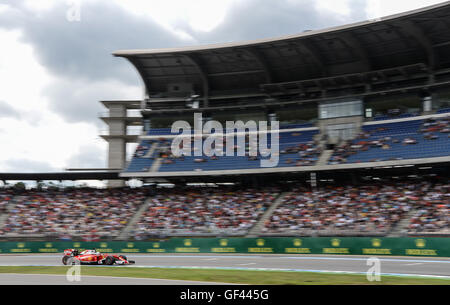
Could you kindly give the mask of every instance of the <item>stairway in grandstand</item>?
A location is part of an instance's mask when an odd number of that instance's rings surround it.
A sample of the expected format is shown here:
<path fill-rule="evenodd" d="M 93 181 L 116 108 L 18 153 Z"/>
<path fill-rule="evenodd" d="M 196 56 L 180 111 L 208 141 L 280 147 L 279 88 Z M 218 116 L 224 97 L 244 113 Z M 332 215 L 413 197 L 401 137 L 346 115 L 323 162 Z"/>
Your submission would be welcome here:
<path fill-rule="evenodd" d="M 391 231 L 387 236 L 388 237 L 401 237 L 406 235 L 410 221 L 410 220 L 414 215 L 417 211 L 415 209 L 411 209 L 397 224 Z"/>
<path fill-rule="evenodd" d="M 0 214 L 0 228 L 2 228 L 4 224 L 7 220 L 9 216 L 12 209 L 13 209 L 15 205 L 15 201 L 14 199 L 10 201 L 6 207 L 6 213 L 2 214 Z"/>
<path fill-rule="evenodd" d="M 150 203 L 150 199 L 147 199 L 145 202 L 132 217 L 126 226 L 120 233 L 117 237 L 116 239 L 119 240 L 123 240 L 127 238 L 137 222 L 141 217 L 144 212 L 148 209 Z"/>
<path fill-rule="evenodd" d="M 158 172 L 160 167 L 161 167 L 162 163 L 162 158 L 157 158 L 152 164 L 151 169 L 150 167 L 150 172 Z"/>
<path fill-rule="evenodd" d="M 290 192 L 283 192 L 285 193 L 281 193 L 278 197 L 265 213 L 263 215 L 259 220 L 249 231 L 247 235 L 247 237 L 257 237 L 261 232 L 262 228 L 263 228 L 266 221 L 272 214 L 279 205 L 283 202 L 283 198 L 290 194 Z"/>
<path fill-rule="evenodd" d="M 154 153 L 157 149 L 159 145 L 159 144 L 160 143 L 157 142 L 153 143 L 147 154 L 143 157 L 146 158 L 150 158 L 152 157 Z"/>
<path fill-rule="evenodd" d="M 327 165 L 328 162 L 334 151 L 335 150 L 324 150 L 320 156 L 318 161 L 316 165 L 319 166 L 323 165 Z"/>
<path fill-rule="evenodd" d="M 159 144 L 160 143 L 156 142 L 154 143 L 153 143 L 148 152 L 144 157 L 145 158 L 153 158 L 154 154 L 158 151 L 159 145 Z M 158 157 L 158 158 L 155 159 L 151 165 L 150 169 L 148 170 L 151 172 L 157 172 L 159 169 L 162 163 L 162 159 Z"/>
<path fill-rule="evenodd" d="M 154 142 L 156 143 L 152 143 L 148 149 L 145 153 L 145 154 L 139 157 L 133 156 L 133 157 L 130 161 L 125 167 L 128 171 L 150 171 L 151 166 L 153 163 L 155 152 L 157 152 L 159 147 L 159 142 Z M 148 141 L 142 141 L 140 144 L 141 146 L 148 145 L 149 145 Z"/>
<path fill-rule="evenodd" d="M 239 156 L 235 155 L 229 156 L 225 155 L 213 160 L 206 158 L 194 156 L 186 156 L 182 159 L 178 159 L 168 156 L 160 158 L 159 152 L 163 152 L 170 148 L 170 144 L 161 142 L 171 142 L 171 138 L 164 138 L 165 135 L 172 135 L 170 129 L 153 129 L 147 132 L 147 136 L 155 137 L 150 140 L 143 140 L 139 146 L 148 147 L 148 151 L 139 155 L 134 155 L 132 160 L 125 170 L 129 173 L 140 172 L 159 172 L 163 173 L 167 172 L 186 171 L 217 171 L 233 169 L 237 170 L 258 169 L 262 166 L 258 160 L 266 159 L 260 156 L 257 160 L 249 159 L 248 156 Z M 315 154 L 316 148 L 313 139 L 315 139 L 320 132 L 318 128 L 309 124 L 307 125 L 286 125 L 281 127 L 279 141 L 279 150 L 284 150 L 287 152 L 280 154 L 279 167 L 288 167 L 297 166 L 295 161 L 301 161 L 307 165 L 303 164 L 301 166 L 310 166 L 316 164 L 320 153 Z M 305 155 L 300 157 L 295 148 L 301 145 Z M 314 148 L 314 152 L 306 153 L 308 148 Z M 272 137 L 268 137 L 268 144 L 270 145 Z M 150 145 L 150 141 L 157 141 L 157 142 Z M 305 146 L 311 145 L 311 147 Z"/>

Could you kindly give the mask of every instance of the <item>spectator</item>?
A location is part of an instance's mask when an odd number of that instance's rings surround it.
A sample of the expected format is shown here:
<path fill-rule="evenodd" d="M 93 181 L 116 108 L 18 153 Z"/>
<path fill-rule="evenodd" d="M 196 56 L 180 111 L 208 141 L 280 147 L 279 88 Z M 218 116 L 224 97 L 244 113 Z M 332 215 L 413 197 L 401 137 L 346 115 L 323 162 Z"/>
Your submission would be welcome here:
<path fill-rule="evenodd" d="M 336 187 L 328 187 L 312 191 L 307 189 L 299 188 L 283 198 L 282 202 L 265 224 L 265 232 L 272 233 L 292 231 L 312 230 L 316 231 L 327 230 L 335 231 L 344 230 L 360 232 L 388 232 L 408 211 L 419 206 L 419 211 L 412 221 L 410 228 L 419 230 L 441 230 L 449 226 L 449 202 L 448 185 L 438 185 L 434 187 L 429 183 L 424 182 L 420 184 L 399 183 L 388 185 L 376 185 Z"/>
<path fill-rule="evenodd" d="M 276 189 L 269 189 L 257 190 L 253 189 L 241 190 L 212 189 L 208 188 L 178 190 L 161 190 L 158 195 L 151 199 L 149 207 L 137 224 L 133 234 L 139 238 L 148 234 L 155 233 L 162 231 L 179 232 L 192 232 L 196 233 L 203 232 L 237 231 L 246 232 L 251 228 L 275 199 L 276 195 L 279 191 Z"/>
<path fill-rule="evenodd" d="M 2 229 L 4 233 L 29 234 L 57 234 L 65 237 L 82 236 L 86 234 L 100 236 L 113 236 L 119 234 L 144 200 L 145 196 L 143 190 L 135 190 L 126 188 L 106 190 L 85 188 L 68 191 L 49 191 L 29 190 L 15 197 L 15 203 L 9 214 Z"/>

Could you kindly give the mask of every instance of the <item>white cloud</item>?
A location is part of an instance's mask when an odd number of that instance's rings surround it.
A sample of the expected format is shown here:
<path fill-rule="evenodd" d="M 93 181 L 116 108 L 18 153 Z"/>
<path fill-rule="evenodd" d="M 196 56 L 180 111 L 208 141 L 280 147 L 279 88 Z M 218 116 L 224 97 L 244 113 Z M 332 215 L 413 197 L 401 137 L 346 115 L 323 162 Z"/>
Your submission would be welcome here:
<path fill-rule="evenodd" d="M 144 89 L 140 84 L 132 85 L 125 84 L 116 80 L 89 81 L 85 80 L 65 78 L 62 77 L 43 90 L 43 94 L 50 99 L 49 109 L 60 115 L 69 122 L 85 122 L 92 123 L 99 125 L 101 121 L 97 117 L 99 113 L 108 110 L 101 105 L 100 101 L 107 100 L 138 100 L 142 98 Z"/>
<path fill-rule="evenodd" d="M 44 67 L 40 66 L 35 57 L 31 46 L 20 42 L 21 36 L 21 32 L 17 30 L 11 31 L 0 30 L 0 35 L 2 43 L 0 50 L 0 82 L 2 85 L 0 92 L 0 99 L 6 102 L 12 106 L 21 109 L 25 111 L 35 109 L 38 111 L 45 107 L 46 101 L 40 98 L 40 92 L 44 86 L 48 85 L 52 79 L 47 73 Z"/>
<path fill-rule="evenodd" d="M 119 0 L 114 0 L 124 8 L 136 14 L 149 16 L 160 24 L 171 30 L 176 31 L 176 25 L 181 22 L 188 23 L 195 31 L 209 31 L 222 22 L 230 6 L 238 0 L 223 0 L 219 1 L 201 0 L 190 1 L 180 0 L 148 0 L 144 1 L 140 0 L 129 0 L 125 1 Z"/>
<path fill-rule="evenodd" d="M 346 16 L 350 14 L 351 10 L 350 5 L 350 1 L 348 0 L 336 0 L 332 1 L 326 0 L 316 0 L 316 8 L 319 10 L 324 11 L 333 12 L 339 15 Z"/>
<path fill-rule="evenodd" d="M 48 163 L 53 167 L 62 170 L 68 166 L 67 162 L 73 154 L 78 152 L 79 147 L 87 143 L 91 143 L 101 149 L 105 148 L 97 137 L 98 129 L 93 125 L 84 123 L 70 124 L 66 122 L 59 117 L 46 111 L 42 111 L 40 123 L 35 126 L 22 120 L 8 119 L 0 119 L 0 127 L 2 131 L 0 134 L 0 143 L 8 143 L 0 151 L 0 159 L 5 162 L 16 159 L 24 159 L 44 161 Z M 4 171 L 7 164 L 0 164 L 0 171 Z M 16 168 L 16 170 L 22 171 L 26 171 L 26 168 Z"/>
<path fill-rule="evenodd" d="M 35 11 L 38 11 L 47 10 L 51 8 L 55 5 L 56 1 L 54 0 L 26 0 L 24 3 L 26 7 Z"/>
<path fill-rule="evenodd" d="M 0 13 L 2 13 L 6 12 L 9 8 L 9 6 L 5 4 L 0 4 Z"/>
<path fill-rule="evenodd" d="M 27 164 L 12 161 L 17 160 L 34 160 L 48 163 L 50 167 L 62 169 L 68 166 L 67 162 L 74 153 L 78 152 L 79 147 L 87 143 L 91 143 L 106 152 L 103 140 L 98 138 L 98 128 L 93 124 L 83 123 L 71 124 L 48 109 L 48 102 L 41 91 L 54 80 L 38 62 L 35 57 L 32 48 L 28 45 L 20 42 L 21 33 L 17 31 L 8 31 L 0 30 L 0 36 L 2 40 L 2 48 L 0 48 L 0 82 L 2 86 L 0 93 L 0 100 L 21 116 L 0 117 L 0 142 L 2 146 L 0 153 L 0 171 L 10 170 L 26 171 Z M 8 164 L 8 160 L 13 160 Z M 21 164 L 25 168 L 20 168 Z"/>
<path fill-rule="evenodd" d="M 441 0 L 413 0 L 403 1 L 381 0 L 367 0 L 367 7 L 366 12 L 370 18 L 378 18 L 400 13 L 421 8 L 432 5 L 445 2 Z"/>

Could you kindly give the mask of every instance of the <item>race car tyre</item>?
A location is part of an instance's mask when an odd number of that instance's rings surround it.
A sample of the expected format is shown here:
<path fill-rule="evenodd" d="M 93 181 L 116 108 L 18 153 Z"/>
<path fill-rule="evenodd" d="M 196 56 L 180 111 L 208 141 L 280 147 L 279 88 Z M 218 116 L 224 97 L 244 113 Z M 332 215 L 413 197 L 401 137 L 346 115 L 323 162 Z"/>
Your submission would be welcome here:
<path fill-rule="evenodd" d="M 76 260 L 72 257 L 68 257 L 66 261 L 66 265 L 74 265 L 76 264 Z"/>
<path fill-rule="evenodd" d="M 115 259 L 111 256 L 107 256 L 109 257 L 106 257 L 105 261 L 105 265 L 113 265 L 115 261 Z"/>
<path fill-rule="evenodd" d="M 70 257 L 71 256 L 67 256 L 67 255 L 62 258 L 62 263 L 65 265 L 67 265 L 67 261 Z"/>
<path fill-rule="evenodd" d="M 135 264 L 135 262 L 136 261 L 132 260 L 127 261 L 131 264 Z"/>

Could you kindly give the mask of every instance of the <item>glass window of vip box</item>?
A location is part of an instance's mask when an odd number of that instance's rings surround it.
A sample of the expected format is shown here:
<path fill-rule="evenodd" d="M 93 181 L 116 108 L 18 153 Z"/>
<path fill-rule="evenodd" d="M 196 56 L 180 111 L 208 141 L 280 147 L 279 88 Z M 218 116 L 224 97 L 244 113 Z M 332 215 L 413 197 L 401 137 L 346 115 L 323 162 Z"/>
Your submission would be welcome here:
<path fill-rule="evenodd" d="M 324 102 L 319 105 L 319 119 L 328 119 L 344 117 L 355 116 L 362 116 L 363 106 L 362 100 L 351 100 L 349 101 L 344 101 Z"/>

